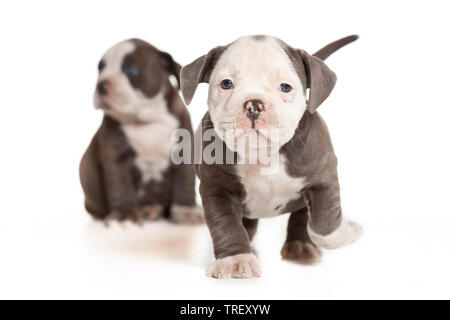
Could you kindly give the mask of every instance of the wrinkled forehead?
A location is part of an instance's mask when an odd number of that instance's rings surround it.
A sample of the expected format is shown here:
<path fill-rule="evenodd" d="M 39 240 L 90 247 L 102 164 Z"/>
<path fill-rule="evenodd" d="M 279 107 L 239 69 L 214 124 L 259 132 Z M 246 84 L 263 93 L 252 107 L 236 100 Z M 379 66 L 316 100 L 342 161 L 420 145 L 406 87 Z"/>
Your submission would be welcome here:
<path fill-rule="evenodd" d="M 266 75 L 295 76 L 296 72 L 292 63 L 285 51 L 279 39 L 268 36 L 246 36 L 239 39 L 232 43 L 222 55 L 216 65 L 215 70 L 217 75 L 224 75 L 227 73 L 230 75 L 262 75 L 263 72 Z"/>
<path fill-rule="evenodd" d="M 105 67 L 102 73 L 108 73 L 120 71 L 121 65 L 124 57 L 131 53 L 135 51 L 136 47 L 134 43 L 130 41 L 125 41 L 116 45 L 108 50 L 105 54 L 102 59 L 105 64 Z"/>

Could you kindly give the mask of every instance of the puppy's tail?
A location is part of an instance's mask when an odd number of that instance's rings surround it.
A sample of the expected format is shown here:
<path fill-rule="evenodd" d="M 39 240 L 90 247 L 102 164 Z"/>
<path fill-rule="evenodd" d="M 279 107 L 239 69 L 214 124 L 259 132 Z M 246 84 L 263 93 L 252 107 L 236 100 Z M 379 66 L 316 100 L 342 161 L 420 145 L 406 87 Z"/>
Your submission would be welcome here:
<path fill-rule="evenodd" d="M 341 48 L 352 42 L 356 41 L 359 37 L 358 35 L 351 35 L 333 42 L 324 47 L 312 55 L 322 60 L 326 59 L 332 54 Z"/>

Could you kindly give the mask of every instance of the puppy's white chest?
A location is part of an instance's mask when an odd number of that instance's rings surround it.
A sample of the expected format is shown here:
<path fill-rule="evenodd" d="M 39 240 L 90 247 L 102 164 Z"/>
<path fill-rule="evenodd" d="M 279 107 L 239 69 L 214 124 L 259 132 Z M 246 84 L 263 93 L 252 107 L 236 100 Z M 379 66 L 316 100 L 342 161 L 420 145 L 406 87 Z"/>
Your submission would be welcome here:
<path fill-rule="evenodd" d="M 143 181 L 146 182 L 152 180 L 161 181 L 163 172 L 169 167 L 171 150 L 174 143 L 171 138 L 174 130 L 178 128 L 179 122 L 172 114 L 168 113 L 156 121 L 146 124 L 130 124 L 122 125 L 123 130 L 136 155 L 135 163 L 141 172 Z"/>
<path fill-rule="evenodd" d="M 306 185 L 306 178 L 294 178 L 289 176 L 285 169 L 285 159 L 281 156 L 279 163 L 274 168 L 267 170 L 258 165 L 239 165 L 237 170 L 246 192 L 246 197 L 244 201 L 248 211 L 247 218 L 265 218 L 279 215 L 284 207 L 292 200 L 300 198 L 300 192 Z"/>

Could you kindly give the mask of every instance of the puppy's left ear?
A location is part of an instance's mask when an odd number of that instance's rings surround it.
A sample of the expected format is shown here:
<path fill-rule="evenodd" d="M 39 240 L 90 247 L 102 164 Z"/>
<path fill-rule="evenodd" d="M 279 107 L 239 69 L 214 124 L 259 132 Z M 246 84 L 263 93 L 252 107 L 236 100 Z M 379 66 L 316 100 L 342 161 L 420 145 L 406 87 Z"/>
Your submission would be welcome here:
<path fill-rule="evenodd" d="M 222 53 L 226 50 L 227 46 L 218 46 L 209 51 L 206 55 L 201 56 L 191 63 L 183 67 L 181 71 L 181 90 L 183 94 L 186 104 L 189 105 L 193 97 L 199 83 L 209 83 L 209 79 L 213 69 L 215 65 Z"/>
<path fill-rule="evenodd" d="M 298 56 L 301 60 L 305 69 L 307 86 L 310 89 L 309 96 L 308 110 L 312 113 L 314 113 L 318 106 L 324 102 L 330 94 L 334 87 L 337 79 L 336 74 L 320 59 L 310 55 L 305 50 L 298 49 L 297 52 Z"/>
<path fill-rule="evenodd" d="M 180 87 L 180 77 L 181 65 L 174 61 L 171 55 L 165 52 L 160 52 L 160 62 L 162 67 L 170 74 L 176 77 L 177 82 L 179 87 Z"/>

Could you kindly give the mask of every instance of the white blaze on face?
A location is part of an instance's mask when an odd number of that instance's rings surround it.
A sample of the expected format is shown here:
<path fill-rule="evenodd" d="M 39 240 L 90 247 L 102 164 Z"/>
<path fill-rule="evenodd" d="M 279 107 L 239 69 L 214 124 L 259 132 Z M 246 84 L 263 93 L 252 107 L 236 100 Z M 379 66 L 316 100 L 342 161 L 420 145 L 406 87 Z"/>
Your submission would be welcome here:
<path fill-rule="evenodd" d="M 126 41 L 115 46 L 108 50 L 102 59 L 104 63 L 105 67 L 99 72 L 98 83 L 102 81 L 108 81 L 108 95 L 99 95 L 96 89 L 94 99 L 94 103 L 97 108 L 104 108 L 106 106 L 115 111 L 130 112 L 133 98 L 135 94 L 133 89 L 127 78 L 121 69 L 123 58 L 135 50 L 135 46 L 132 42 Z"/>
<path fill-rule="evenodd" d="M 133 87 L 122 69 L 123 58 L 134 52 L 136 48 L 135 44 L 130 41 L 125 41 L 116 45 L 108 50 L 102 59 L 106 66 L 99 72 L 98 82 L 104 81 L 108 81 L 108 95 L 100 95 L 95 90 L 94 103 L 97 108 L 101 108 L 116 119 L 134 121 L 141 121 L 145 122 L 154 120 L 167 112 L 166 103 L 162 92 L 151 98 L 146 97 L 141 91 Z"/>
<path fill-rule="evenodd" d="M 131 53 L 135 50 L 135 44 L 129 41 L 124 41 L 109 49 L 105 54 L 103 59 L 105 63 L 105 67 L 100 73 L 99 77 L 99 81 L 112 78 L 119 78 L 123 77 L 122 80 L 126 80 L 126 76 L 123 74 L 121 69 L 123 58 L 127 55 Z"/>
<path fill-rule="evenodd" d="M 236 141 L 262 134 L 264 136 L 274 130 L 278 136 L 277 143 L 279 147 L 288 142 L 293 136 L 306 107 L 306 100 L 303 87 L 292 63 L 277 38 L 270 37 L 256 38 L 250 36 L 237 39 L 221 56 L 215 66 L 209 80 L 209 91 L 208 104 L 211 117 L 218 135 L 224 140 L 229 148 L 236 151 Z M 244 109 L 245 102 L 253 99 L 257 99 L 263 102 L 265 110 L 260 113 L 253 129 L 251 120 Z M 222 89 L 220 82 L 225 79 L 230 79 L 233 83 L 233 88 L 229 90 Z M 284 82 L 293 87 L 289 93 L 282 92 L 280 86 Z"/>

